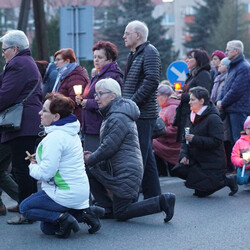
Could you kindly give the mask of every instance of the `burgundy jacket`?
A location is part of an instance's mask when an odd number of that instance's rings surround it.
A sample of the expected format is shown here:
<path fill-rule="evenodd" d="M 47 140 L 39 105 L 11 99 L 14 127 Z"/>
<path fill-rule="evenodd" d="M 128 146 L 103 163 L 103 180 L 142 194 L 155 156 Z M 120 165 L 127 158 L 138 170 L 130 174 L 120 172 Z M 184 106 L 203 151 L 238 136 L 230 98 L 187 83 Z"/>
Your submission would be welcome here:
<path fill-rule="evenodd" d="M 102 116 L 99 114 L 98 109 L 99 109 L 97 104 L 94 98 L 95 89 L 95 85 L 97 81 L 107 78 L 111 78 L 115 80 L 122 86 L 123 73 L 122 72 L 117 63 L 117 62 L 114 61 L 104 66 L 100 72 L 94 77 L 91 79 L 91 83 L 86 87 L 83 97 L 84 99 L 88 99 L 86 105 L 86 106 L 83 110 L 83 133 L 86 134 L 90 134 L 99 135 L 102 121 Z"/>
<path fill-rule="evenodd" d="M 37 135 L 40 130 L 39 126 L 41 121 L 38 113 L 42 108 L 42 101 L 41 76 L 33 58 L 32 58 L 30 49 L 26 49 L 20 52 L 7 63 L 4 70 L 1 75 L 0 80 L 0 111 L 4 110 L 8 107 L 13 105 L 19 103 L 28 96 L 29 93 L 37 83 L 38 79 L 40 82 L 38 86 L 33 93 L 29 98 L 24 106 L 21 128 L 19 131 L 13 132 L 6 132 L 2 133 L 1 140 L 2 143 L 21 136 L 33 136 Z"/>
<path fill-rule="evenodd" d="M 85 88 L 89 83 L 89 78 L 87 70 L 83 67 L 79 65 L 66 77 L 62 81 L 58 92 L 66 96 L 66 97 L 70 97 L 75 103 L 75 110 L 74 112 L 77 117 L 77 118 L 82 125 L 82 108 L 81 106 L 76 104 L 75 99 L 75 95 L 76 97 L 73 87 L 75 85 L 82 85 L 82 91 L 83 93 Z"/>

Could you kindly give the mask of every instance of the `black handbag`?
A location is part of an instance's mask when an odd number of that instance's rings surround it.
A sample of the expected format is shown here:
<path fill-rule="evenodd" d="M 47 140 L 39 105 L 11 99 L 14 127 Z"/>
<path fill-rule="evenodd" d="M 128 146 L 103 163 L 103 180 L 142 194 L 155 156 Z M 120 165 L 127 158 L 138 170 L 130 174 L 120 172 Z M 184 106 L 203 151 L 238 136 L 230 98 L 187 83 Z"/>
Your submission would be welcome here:
<path fill-rule="evenodd" d="M 38 80 L 37 84 L 35 86 L 25 99 L 20 103 L 13 105 L 4 110 L 0 112 L 0 133 L 4 132 L 8 132 L 20 130 L 21 127 L 22 117 L 24 105 L 27 100 L 32 94 L 38 85 L 40 81 Z"/>
<path fill-rule="evenodd" d="M 161 117 L 158 117 L 156 121 L 156 123 L 155 128 L 154 128 L 152 137 L 153 139 L 166 135 L 165 124 L 165 123 Z"/>

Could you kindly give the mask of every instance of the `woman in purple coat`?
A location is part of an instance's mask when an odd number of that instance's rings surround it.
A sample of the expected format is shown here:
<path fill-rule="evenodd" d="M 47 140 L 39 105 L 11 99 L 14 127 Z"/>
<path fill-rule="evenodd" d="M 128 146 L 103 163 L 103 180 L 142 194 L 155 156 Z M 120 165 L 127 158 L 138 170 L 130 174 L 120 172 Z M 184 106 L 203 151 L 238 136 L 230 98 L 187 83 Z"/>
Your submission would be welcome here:
<path fill-rule="evenodd" d="M 0 111 L 4 110 L 10 106 L 19 103 L 26 98 L 33 88 L 35 89 L 31 96 L 28 99 L 24 106 L 21 129 L 15 132 L 2 132 L 1 143 L 8 143 L 10 147 L 13 156 L 12 163 L 13 172 L 17 181 L 19 196 L 19 203 L 32 194 L 37 191 L 36 181 L 30 177 L 28 168 L 29 162 L 25 160 L 26 155 L 25 151 L 28 151 L 33 154 L 35 150 L 35 143 L 39 132 L 40 118 L 38 113 L 42 108 L 42 103 L 41 76 L 32 56 L 29 47 L 29 42 L 26 36 L 22 31 L 17 30 L 13 30 L 6 33 L 0 40 L 2 43 L 2 55 L 7 62 L 1 75 L 0 84 Z M 21 224 L 30 222 L 25 218 L 19 214 L 7 222 L 10 224 Z M 39 80 L 39 83 L 36 87 L 36 85 Z"/>
<path fill-rule="evenodd" d="M 94 45 L 92 49 L 94 57 L 94 66 L 98 73 L 92 78 L 90 83 L 86 87 L 83 95 L 83 99 L 77 98 L 76 101 L 82 105 L 83 111 L 83 123 L 84 145 L 84 150 L 94 152 L 98 148 L 99 144 L 99 137 L 100 129 L 102 121 L 102 117 L 98 111 L 98 106 L 96 101 L 94 97 L 95 91 L 95 86 L 97 81 L 107 78 L 111 78 L 115 80 L 122 86 L 123 74 L 116 61 L 118 55 L 118 51 L 116 46 L 112 43 L 108 41 L 100 41 Z"/>

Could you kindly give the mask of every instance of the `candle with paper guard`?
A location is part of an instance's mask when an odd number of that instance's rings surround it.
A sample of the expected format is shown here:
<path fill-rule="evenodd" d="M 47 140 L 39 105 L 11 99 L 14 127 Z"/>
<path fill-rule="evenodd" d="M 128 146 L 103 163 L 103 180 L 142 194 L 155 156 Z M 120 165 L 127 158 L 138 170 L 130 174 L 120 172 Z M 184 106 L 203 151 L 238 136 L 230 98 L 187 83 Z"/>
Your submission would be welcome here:
<path fill-rule="evenodd" d="M 190 128 L 189 127 L 185 127 L 184 130 L 185 130 L 185 134 L 189 134 L 190 130 Z M 189 143 L 186 139 L 186 144 L 190 144 Z"/>
<path fill-rule="evenodd" d="M 75 93 L 79 98 L 82 92 L 82 85 L 74 85 L 73 88 Z"/>
<path fill-rule="evenodd" d="M 250 152 L 249 151 L 247 152 L 242 153 L 242 158 L 248 162 L 250 159 Z M 242 170 L 241 178 L 242 177 L 244 177 L 245 170 L 246 166 L 246 164 L 244 164 Z"/>

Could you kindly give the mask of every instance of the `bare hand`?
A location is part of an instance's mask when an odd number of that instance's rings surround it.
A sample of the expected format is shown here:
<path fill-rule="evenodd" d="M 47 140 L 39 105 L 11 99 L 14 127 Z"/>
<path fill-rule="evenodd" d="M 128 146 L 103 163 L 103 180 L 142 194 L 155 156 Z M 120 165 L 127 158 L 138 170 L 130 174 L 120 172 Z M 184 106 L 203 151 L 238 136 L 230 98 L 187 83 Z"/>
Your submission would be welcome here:
<path fill-rule="evenodd" d="M 90 156 L 92 152 L 88 151 L 84 151 L 84 161 L 86 165 L 88 162 L 89 156 Z"/>
<path fill-rule="evenodd" d="M 192 142 L 194 135 L 192 134 L 185 134 L 185 138 L 188 142 Z"/>
<path fill-rule="evenodd" d="M 181 163 L 185 165 L 189 165 L 189 159 L 188 159 L 185 157 L 183 157 L 180 162 Z"/>
<path fill-rule="evenodd" d="M 76 100 L 77 105 L 81 105 L 82 97 L 81 96 L 77 96 L 76 94 L 75 98 L 75 102 Z"/>
<path fill-rule="evenodd" d="M 221 101 L 217 101 L 217 105 L 216 103 L 218 109 L 221 110 L 222 110 Z"/>
<path fill-rule="evenodd" d="M 87 99 L 82 99 L 82 100 L 81 104 L 84 109 L 86 107 Z"/>

